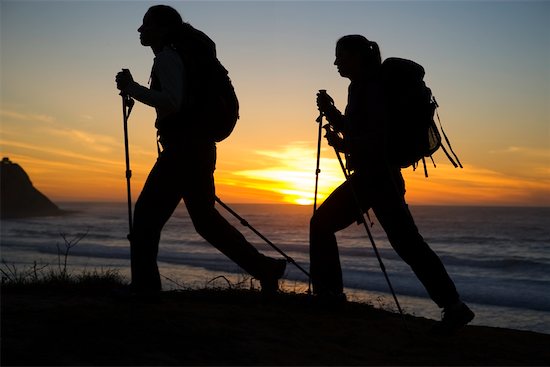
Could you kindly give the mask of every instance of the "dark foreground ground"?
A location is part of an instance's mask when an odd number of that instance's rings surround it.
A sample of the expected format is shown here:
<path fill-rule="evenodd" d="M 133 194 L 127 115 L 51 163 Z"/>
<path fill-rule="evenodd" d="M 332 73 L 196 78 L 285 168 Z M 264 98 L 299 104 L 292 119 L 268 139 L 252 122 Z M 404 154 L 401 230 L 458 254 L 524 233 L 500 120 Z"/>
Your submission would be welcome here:
<path fill-rule="evenodd" d="M 137 301 L 113 296 L 110 291 L 75 287 L 68 289 L 50 289 L 46 287 L 21 287 L 16 289 L 3 288 L 1 302 L 1 365 L 299 365 L 550 365 L 550 335 L 487 327 L 469 326 L 453 337 L 438 337 L 428 334 L 434 321 L 413 317 L 405 318 L 410 332 L 406 332 L 398 315 L 375 309 L 366 304 L 349 303 L 338 309 L 327 309 L 313 304 L 307 296 L 286 294 L 273 299 L 264 299 L 258 292 L 213 290 L 166 292 L 157 301 Z"/>

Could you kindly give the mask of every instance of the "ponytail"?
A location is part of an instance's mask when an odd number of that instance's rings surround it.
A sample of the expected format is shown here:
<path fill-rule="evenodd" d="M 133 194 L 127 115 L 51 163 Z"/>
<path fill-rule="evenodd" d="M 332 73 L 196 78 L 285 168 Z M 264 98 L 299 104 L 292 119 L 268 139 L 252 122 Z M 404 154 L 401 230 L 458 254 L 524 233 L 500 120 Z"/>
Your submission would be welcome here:
<path fill-rule="evenodd" d="M 368 39 L 361 35 L 347 35 L 339 39 L 337 43 L 337 47 L 340 47 L 351 53 L 358 55 L 362 58 L 364 62 L 366 67 L 378 66 L 382 63 L 380 50 L 378 45 L 376 42 L 368 40 Z"/>
<path fill-rule="evenodd" d="M 369 47 L 371 51 L 370 53 L 371 57 L 372 60 L 374 64 L 379 65 L 382 63 L 381 54 L 379 46 L 376 42 L 372 41 L 369 41 Z"/>

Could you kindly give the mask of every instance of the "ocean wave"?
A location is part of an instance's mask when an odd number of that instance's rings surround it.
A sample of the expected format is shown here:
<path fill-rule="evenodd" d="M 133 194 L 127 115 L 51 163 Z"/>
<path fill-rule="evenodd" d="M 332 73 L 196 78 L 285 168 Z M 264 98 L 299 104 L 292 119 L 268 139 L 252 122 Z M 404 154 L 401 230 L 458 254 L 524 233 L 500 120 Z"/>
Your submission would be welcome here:
<path fill-rule="evenodd" d="M 519 258 L 481 259 L 444 255 L 440 257 L 445 265 L 452 266 L 463 267 L 475 269 L 497 271 L 503 273 L 511 273 L 522 274 L 526 276 L 534 276 L 538 275 L 547 276 L 550 274 L 550 261 L 538 260 L 530 258 Z"/>
<path fill-rule="evenodd" d="M 540 311 L 550 312 L 550 297 L 547 293 L 547 282 L 534 280 L 529 281 L 514 279 L 500 279 L 496 278 L 480 279 L 475 276 L 462 276 L 452 277 L 461 296 L 464 301 L 480 304 L 528 309 Z M 344 271 L 344 282 L 347 287 L 376 292 L 389 293 L 389 287 L 380 269 L 367 271 L 363 270 Z M 411 274 L 406 275 L 394 272 L 387 272 L 396 294 L 425 298 L 429 298 L 427 292 L 415 276 Z"/>

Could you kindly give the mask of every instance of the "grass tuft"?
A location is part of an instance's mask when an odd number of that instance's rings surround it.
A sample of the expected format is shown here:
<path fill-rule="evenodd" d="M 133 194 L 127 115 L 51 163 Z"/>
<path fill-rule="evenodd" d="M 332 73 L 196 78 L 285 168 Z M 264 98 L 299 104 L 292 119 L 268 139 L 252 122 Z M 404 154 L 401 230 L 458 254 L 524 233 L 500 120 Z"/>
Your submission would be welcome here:
<path fill-rule="evenodd" d="M 57 288 L 62 289 L 78 287 L 93 289 L 104 289 L 123 286 L 127 285 L 127 280 L 115 269 L 84 271 L 79 274 L 72 274 L 68 269 L 68 262 L 70 250 L 76 246 L 88 233 L 80 234 L 71 239 L 68 238 L 66 234 L 62 233 L 61 236 L 64 242 L 64 246 L 57 245 L 57 249 L 58 257 L 57 266 L 51 268 L 49 264 L 38 264 L 35 260 L 32 266 L 21 268 L 9 263 L 3 259 L 0 264 L 0 269 L 1 279 L 0 283 L 3 289 L 38 288 Z"/>

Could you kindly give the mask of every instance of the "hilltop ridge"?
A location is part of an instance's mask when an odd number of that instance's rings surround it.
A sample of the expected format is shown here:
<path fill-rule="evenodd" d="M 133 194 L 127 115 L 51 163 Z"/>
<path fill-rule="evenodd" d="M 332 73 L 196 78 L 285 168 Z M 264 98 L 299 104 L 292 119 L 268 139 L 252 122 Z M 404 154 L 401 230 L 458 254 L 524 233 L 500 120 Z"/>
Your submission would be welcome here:
<path fill-rule="evenodd" d="M 35 188 L 29 176 L 20 165 L 11 161 L 8 157 L 4 157 L 0 164 L 0 218 L 4 219 L 21 218 L 39 216 L 46 216 L 61 215 L 65 213 L 45 195 Z"/>
<path fill-rule="evenodd" d="M 134 300 L 114 297 L 106 290 L 77 286 L 61 289 L 29 285 L 18 289 L 2 289 L 2 365 L 278 365 L 471 365 L 547 365 L 550 360 L 550 335 L 516 330 L 476 326 L 467 326 L 454 337 L 441 337 L 429 334 L 435 321 L 407 315 L 407 333 L 398 314 L 376 309 L 369 305 L 350 302 L 337 308 L 317 306 L 307 295 L 285 294 L 272 298 L 266 298 L 256 291 L 190 290 L 163 292 L 158 299 Z"/>

